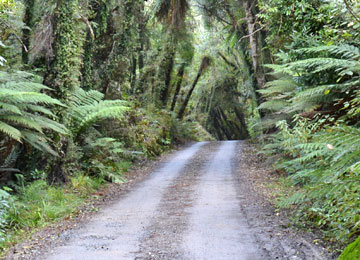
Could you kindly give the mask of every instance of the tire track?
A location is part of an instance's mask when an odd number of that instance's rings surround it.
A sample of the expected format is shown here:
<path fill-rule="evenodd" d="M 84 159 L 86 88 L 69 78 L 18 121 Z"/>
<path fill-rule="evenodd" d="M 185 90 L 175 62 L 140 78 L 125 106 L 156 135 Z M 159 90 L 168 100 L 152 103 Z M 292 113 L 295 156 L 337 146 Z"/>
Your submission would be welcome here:
<path fill-rule="evenodd" d="M 201 169 L 208 162 L 215 150 L 219 147 L 220 143 L 216 142 L 212 142 L 205 145 L 201 148 L 200 152 L 196 154 L 182 172 L 169 187 L 163 198 L 157 211 L 157 215 L 153 217 L 150 226 L 146 228 L 147 231 L 141 241 L 140 249 L 135 259 L 150 260 L 167 259 L 186 259 L 181 248 L 182 239 L 187 228 L 189 217 L 189 213 L 185 210 L 193 205 L 192 195 L 198 185 L 202 173 Z"/>
<path fill-rule="evenodd" d="M 234 175 L 234 165 L 236 152 L 236 148 L 239 143 L 232 141 L 222 142 L 219 150 L 203 170 L 204 173 L 194 194 L 196 201 L 193 208 L 190 208 L 191 218 L 188 233 L 185 238 L 183 245 L 187 259 L 206 260 L 214 259 L 219 260 L 239 259 L 246 260 L 262 260 L 267 259 L 265 252 L 257 246 L 257 242 L 253 233 L 248 224 L 246 217 L 242 212 L 239 206 L 239 202 Z"/>

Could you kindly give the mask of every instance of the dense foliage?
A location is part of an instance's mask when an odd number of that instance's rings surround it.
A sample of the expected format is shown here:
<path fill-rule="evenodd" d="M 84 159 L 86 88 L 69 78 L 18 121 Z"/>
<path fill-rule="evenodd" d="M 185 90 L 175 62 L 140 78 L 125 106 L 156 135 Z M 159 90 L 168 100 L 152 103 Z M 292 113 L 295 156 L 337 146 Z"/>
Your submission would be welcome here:
<path fill-rule="evenodd" d="M 264 147 L 263 153 L 271 160 L 277 160 L 276 169 L 285 172 L 292 184 L 301 188 L 289 197 L 284 198 L 279 206 L 297 208 L 298 221 L 308 221 L 325 231 L 329 238 L 335 238 L 343 242 L 356 239 L 360 232 L 359 189 L 360 181 L 359 174 L 360 150 L 358 138 L 359 132 L 359 62 L 358 5 L 356 1 L 337 2 L 333 1 L 313 1 L 295 2 L 289 5 L 290 10 L 278 8 L 281 1 L 261 4 L 270 11 L 260 15 L 264 23 L 270 23 L 270 33 L 266 40 L 271 48 L 277 52 L 275 56 L 276 62 L 266 67 L 271 69 L 274 80 L 268 81 L 264 89 L 259 90 L 265 101 L 258 108 L 263 111 L 262 126 L 266 133 L 265 140 L 268 144 Z M 276 23 L 282 23 L 280 30 L 273 27 Z M 292 31 L 291 35 L 284 35 L 281 31 L 288 32 Z M 286 16 L 290 19 L 283 20 Z M 301 8 L 295 8 L 299 4 Z"/>
<path fill-rule="evenodd" d="M 18 230 L 28 226 L 35 227 L 61 217 L 72 209 L 54 206 L 59 214 L 50 211 L 44 206 L 38 219 L 30 214 L 23 216 L 27 209 L 40 207 L 35 201 L 40 195 L 50 201 L 59 196 L 62 201 L 78 200 L 73 193 L 61 198 L 58 184 L 74 189 L 88 187 L 90 191 L 104 181 L 119 183 L 125 181 L 122 174 L 134 161 L 157 156 L 175 144 L 189 140 L 236 140 L 250 138 L 262 145 L 261 151 L 271 163 L 276 162 L 275 171 L 286 174 L 297 192 L 282 200 L 281 206 L 295 208 L 299 220 L 305 220 L 324 230 L 331 239 L 347 243 L 355 240 L 360 233 L 359 189 L 360 163 L 359 121 L 360 107 L 360 52 L 359 48 L 360 6 L 357 0 L 271 0 L 155 0 L 151 1 L 137 0 L 68 0 L 26 0 L 18 1 L 6 0 L 0 2 L 0 181 L 0 239 L 7 240 L 4 230 Z M 39 188 L 46 190 L 46 194 L 37 194 Z"/>
<path fill-rule="evenodd" d="M 181 99 L 185 94 L 180 92 L 185 74 L 185 67 L 190 67 L 194 55 L 193 40 L 186 28 L 189 5 L 184 1 L 178 12 L 161 1 L 150 3 L 143 1 L 115 1 L 111 0 L 93 1 L 49 1 L 26 0 L 22 1 L 0 1 L 0 174 L 0 240 L 4 246 L 12 242 L 12 236 L 20 230 L 39 227 L 74 211 L 77 205 L 104 181 L 119 183 L 126 181 L 122 174 L 136 161 L 157 156 L 176 144 L 189 140 L 213 140 L 212 136 L 197 122 L 177 120 L 177 111 L 181 108 L 181 118 L 186 115 L 191 93 L 187 95 L 187 101 Z M 177 79 L 178 90 L 175 96 L 173 69 L 177 69 L 177 62 L 183 64 L 184 71 Z M 206 62 L 200 66 L 199 77 L 205 72 L 210 63 Z"/>

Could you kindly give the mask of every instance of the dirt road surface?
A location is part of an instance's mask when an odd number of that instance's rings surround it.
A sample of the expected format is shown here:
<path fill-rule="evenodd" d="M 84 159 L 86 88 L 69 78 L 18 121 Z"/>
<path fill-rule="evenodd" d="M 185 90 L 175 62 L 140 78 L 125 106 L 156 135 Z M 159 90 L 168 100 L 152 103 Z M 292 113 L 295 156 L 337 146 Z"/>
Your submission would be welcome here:
<path fill-rule="evenodd" d="M 320 249 L 304 238 L 293 232 L 280 220 L 276 220 L 273 209 L 261 202 L 250 187 L 245 174 L 247 167 L 241 156 L 245 143 L 238 141 L 210 142 L 197 143 L 174 154 L 145 180 L 141 182 L 118 201 L 102 209 L 86 223 L 84 223 L 77 229 L 60 236 L 61 243 L 35 259 L 53 260 L 148 259 L 228 260 L 237 259 L 241 260 L 284 259 L 328 259 Z"/>

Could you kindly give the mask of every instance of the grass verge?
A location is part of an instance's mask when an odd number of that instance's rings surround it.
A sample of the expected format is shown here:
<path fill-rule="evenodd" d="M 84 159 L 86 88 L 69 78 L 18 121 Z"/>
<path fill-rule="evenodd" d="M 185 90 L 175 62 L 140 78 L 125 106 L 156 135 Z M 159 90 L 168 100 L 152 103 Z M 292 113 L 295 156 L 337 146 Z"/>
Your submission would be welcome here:
<path fill-rule="evenodd" d="M 49 185 L 43 180 L 36 181 L 20 189 L 19 193 L 13 196 L 8 209 L 5 219 L 7 224 L 5 227 L 5 235 L 0 244 L 0 257 L 3 256 L 10 247 L 29 238 L 35 232 L 49 224 L 57 222 L 65 218 L 69 218 L 82 206 L 88 201 L 90 196 L 96 191 L 106 182 L 101 178 L 96 178 L 80 175 L 79 176 L 71 178 L 71 182 L 65 186 L 54 187 Z"/>

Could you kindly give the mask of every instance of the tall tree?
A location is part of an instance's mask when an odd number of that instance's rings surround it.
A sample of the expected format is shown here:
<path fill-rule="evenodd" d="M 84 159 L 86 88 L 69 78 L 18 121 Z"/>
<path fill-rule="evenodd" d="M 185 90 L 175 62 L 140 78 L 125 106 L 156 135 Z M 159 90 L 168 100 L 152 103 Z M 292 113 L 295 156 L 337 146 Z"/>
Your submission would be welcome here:
<path fill-rule="evenodd" d="M 121 31 L 114 34 L 111 48 L 107 58 L 103 65 L 100 73 L 102 93 L 107 96 L 111 83 L 115 79 L 118 81 L 125 77 L 125 70 L 122 66 L 125 57 L 127 57 L 129 53 L 126 53 L 132 45 L 131 45 L 134 22 L 135 7 L 138 3 L 138 1 L 123 0 L 120 7 L 118 3 L 117 8 L 122 8 L 124 16 L 120 23 L 121 23 Z"/>
<path fill-rule="evenodd" d="M 165 27 L 167 40 L 164 49 L 160 66 L 157 74 L 160 80 L 159 89 L 159 99 L 162 107 L 166 107 L 170 90 L 171 82 L 171 74 L 173 70 L 175 58 L 176 51 L 179 40 L 184 35 L 185 27 L 185 21 L 187 13 L 189 9 L 189 4 L 187 0 L 174 0 L 170 1 L 164 0 L 158 0 L 155 4 L 156 15 L 159 20 L 163 23 Z"/>
<path fill-rule="evenodd" d="M 78 35 L 77 30 L 76 16 L 78 8 L 78 0 L 58 0 L 54 14 L 54 39 L 53 44 L 54 56 L 49 70 L 45 76 L 44 83 L 55 90 L 52 95 L 66 104 L 72 92 L 79 83 L 80 69 L 81 61 L 79 56 L 81 52 L 81 37 Z M 68 145 L 68 138 L 58 135 L 54 138 L 57 140 L 56 145 L 56 149 L 60 157 L 55 160 L 52 164 L 48 177 L 50 183 L 59 183 L 66 182 L 68 179 L 64 166 Z M 55 112 L 63 122 L 63 119 L 61 110 Z"/>
<path fill-rule="evenodd" d="M 173 100 L 171 106 L 171 111 L 174 111 L 177 102 L 178 96 L 180 92 L 182 83 L 183 82 L 183 78 L 184 76 L 186 63 L 182 63 L 180 67 L 177 75 L 177 79 L 175 92 L 173 98 Z"/>
<path fill-rule="evenodd" d="M 256 15 L 255 10 L 257 10 L 257 0 L 242 0 L 246 16 L 248 35 L 245 37 L 249 37 L 251 53 L 253 68 L 256 80 L 259 88 L 263 88 L 266 82 L 264 73 L 261 67 L 260 60 L 261 55 L 260 52 L 262 51 L 260 47 L 261 46 L 260 41 L 261 38 L 256 36 L 262 28 L 257 28 L 256 18 L 255 20 Z"/>
<path fill-rule="evenodd" d="M 107 32 L 109 19 L 110 16 L 111 0 L 104 0 L 100 1 L 89 1 L 89 15 L 88 19 L 89 23 L 91 22 L 96 23 L 96 27 L 94 29 L 89 25 L 84 48 L 84 53 L 82 75 L 82 86 L 85 90 L 94 89 L 96 85 L 94 81 L 94 66 L 98 64 L 94 57 L 97 51 L 99 51 L 104 35 Z"/>

